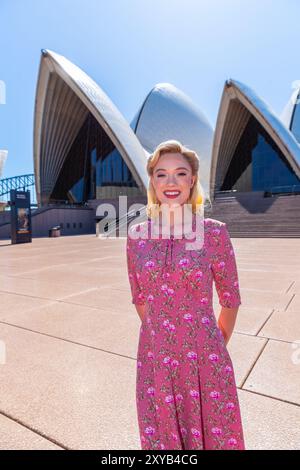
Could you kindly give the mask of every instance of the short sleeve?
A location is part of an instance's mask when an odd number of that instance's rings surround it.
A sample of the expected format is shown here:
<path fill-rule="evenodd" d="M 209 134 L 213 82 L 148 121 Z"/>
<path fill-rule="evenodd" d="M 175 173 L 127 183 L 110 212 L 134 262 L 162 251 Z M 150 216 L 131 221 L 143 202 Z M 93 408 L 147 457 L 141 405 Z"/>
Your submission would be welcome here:
<path fill-rule="evenodd" d="M 128 277 L 131 290 L 131 295 L 132 297 L 131 302 L 134 304 L 145 305 L 145 299 L 142 290 L 141 286 L 138 279 L 138 275 L 135 268 L 135 241 L 130 236 L 130 231 L 127 237 L 126 249 L 127 253 L 127 265 Z"/>
<path fill-rule="evenodd" d="M 213 255 L 213 260 L 211 266 L 216 289 L 219 299 L 219 304 L 224 307 L 231 308 L 238 307 L 241 303 L 238 274 L 234 250 L 232 244 L 226 224 L 224 222 L 217 230 L 218 235 L 214 235 L 215 243 L 215 249 Z"/>

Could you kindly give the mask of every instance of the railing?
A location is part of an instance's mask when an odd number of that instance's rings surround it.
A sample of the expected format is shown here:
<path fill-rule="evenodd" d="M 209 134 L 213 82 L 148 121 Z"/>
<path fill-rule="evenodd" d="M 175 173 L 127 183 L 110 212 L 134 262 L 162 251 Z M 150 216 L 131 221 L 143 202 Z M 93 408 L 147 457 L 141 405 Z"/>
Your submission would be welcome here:
<path fill-rule="evenodd" d="M 221 193 L 219 194 L 228 193 L 233 193 L 238 191 L 235 189 L 231 189 L 229 190 L 217 190 L 216 189 L 215 194 Z"/>
<path fill-rule="evenodd" d="M 234 197 L 238 191 L 236 189 L 232 189 L 230 190 L 217 190 L 214 192 L 214 196 L 215 198 L 219 196 L 230 197 L 230 196 Z"/>
<path fill-rule="evenodd" d="M 47 207 L 65 206 L 70 207 L 88 207 L 88 202 L 71 202 L 67 200 L 63 199 L 63 200 L 56 199 L 46 204 Z"/>
<path fill-rule="evenodd" d="M 272 195 L 280 194 L 283 195 L 300 194 L 300 184 L 294 185 L 288 185 L 274 186 L 264 191 L 264 197 L 272 197 Z M 221 191 L 219 190 L 215 191 L 215 196 L 234 196 L 237 192 L 236 188 L 232 190 L 227 190 Z"/>
<path fill-rule="evenodd" d="M 108 227 L 109 225 L 109 230 L 104 229 L 104 233 L 102 235 L 109 237 L 111 233 L 116 233 L 114 232 L 118 229 L 122 229 L 122 227 L 127 227 L 129 220 L 129 222 L 136 217 L 141 216 L 145 216 L 146 214 L 146 205 L 143 206 L 143 207 L 138 210 L 139 214 L 136 214 L 137 211 L 135 210 L 130 211 L 126 214 L 120 218 L 118 218 L 114 221 L 110 221 Z M 96 216 L 95 218 L 96 224 L 97 224 L 106 216 Z M 99 234 L 99 228 L 97 225 L 97 234 Z"/>
<path fill-rule="evenodd" d="M 290 185 L 274 186 L 270 188 L 271 189 L 265 191 L 264 196 L 265 197 L 271 197 L 274 195 L 279 194 L 283 195 L 300 194 L 300 185 L 296 184 L 298 185 Z"/>

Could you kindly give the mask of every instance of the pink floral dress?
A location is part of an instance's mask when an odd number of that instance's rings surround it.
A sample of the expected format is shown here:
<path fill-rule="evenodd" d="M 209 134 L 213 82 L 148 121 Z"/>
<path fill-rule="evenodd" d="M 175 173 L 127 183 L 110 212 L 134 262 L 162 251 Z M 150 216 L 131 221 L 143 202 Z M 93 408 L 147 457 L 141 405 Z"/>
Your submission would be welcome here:
<path fill-rule="evenodd" d="M 141 324 L 137 356 L 136 401 L 141 447 L 146 450 L 161 449 L 245 450 L 240 410 L 232 362 L 221 331 L 218 327 L 212 305 L 214 280 L 221 307 L 238 307 L 241 303 L 235 255 L 226 224 L 214 219 L 206 218 L 203 222 L 204 243 L 200 250 L 186 250 L 186 238 L 151 238 L 150 227 L 153 222 L 149 219 L 145 222 L 130 227 L 127 239 L 127 265 L 133 304 L 145 304 L 145 315 Z M 144 233 L 148 229 L 148 238 L 132 238 L 133 232 Z M 193 214 L 193 231 L 196 226 Z"/>

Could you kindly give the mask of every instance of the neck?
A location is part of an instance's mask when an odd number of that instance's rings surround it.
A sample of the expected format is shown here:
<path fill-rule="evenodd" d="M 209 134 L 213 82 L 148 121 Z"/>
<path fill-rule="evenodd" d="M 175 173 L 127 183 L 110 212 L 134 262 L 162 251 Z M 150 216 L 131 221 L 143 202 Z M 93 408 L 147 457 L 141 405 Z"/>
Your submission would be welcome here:
<path fill-rule="evenodd" d="M 159 215 L 154 221 L 154 225 L 158 231 L 167 232 L 170 230 L 170 234 L 179 233 L 183 233 L 188 232 L 191 230 L 193 222 L 194 214 L 190 212 L 188 208 L 183 211 L 183 206 L 178 206 L 180 207 L 175 207 L 171 209 L 169 213 L 164 213 L 164 214 L 160 211 Z M 185 222 L 184 215 L 184 211 L 187 217 Z"/>

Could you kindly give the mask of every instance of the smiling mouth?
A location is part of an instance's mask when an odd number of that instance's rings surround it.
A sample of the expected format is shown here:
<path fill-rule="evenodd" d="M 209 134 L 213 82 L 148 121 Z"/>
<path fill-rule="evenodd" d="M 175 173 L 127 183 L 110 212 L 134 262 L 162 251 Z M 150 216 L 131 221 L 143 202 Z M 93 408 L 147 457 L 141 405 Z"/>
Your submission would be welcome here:
<path fill-rule="evenodd" d="M 169 198 L 175 198 L 179 196 L 181 192 L 179 191 L 164 191 L 164 195 L 168 197 Z"/>

